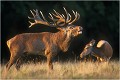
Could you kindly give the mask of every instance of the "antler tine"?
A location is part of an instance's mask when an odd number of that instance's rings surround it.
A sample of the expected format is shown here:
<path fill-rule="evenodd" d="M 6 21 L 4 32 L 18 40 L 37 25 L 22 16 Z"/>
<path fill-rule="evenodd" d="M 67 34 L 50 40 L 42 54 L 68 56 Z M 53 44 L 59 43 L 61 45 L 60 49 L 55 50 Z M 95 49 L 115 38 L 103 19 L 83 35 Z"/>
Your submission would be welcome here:
<path fill-rule="evenodd" d="M 68 12 L 68 14 L 70 18 L 67 22 L 69 23 L 71 20 L 72 19 L 70 14 Z"/>
<path fill-rule="evenodd" d="M 51 13 L 48 14 L 51 16 L 47 16 L 52 20 L 53 20 L 54 23 L 56 23 L 56 21 L 53 17 Z"/>
<path fill-rule="evenodd" d="M 63 18 L 63 15 L 60 15 L 52 13 L 52 15 L 53 15 L 57 18 Z"/>
<path fill-rule="evenodd" d="M 32 13 L 33 17 L 35 17 L 34 12 L 33 14 L 32 10 L 29 11 Z M 33 18 L 32 18 L 28 16 L 29 19 L 35 19 Z"/>
<path fill-rule="evenodd" d="M 39 16 L 39 13 L 37 9 L 32 11 L 32 10 L 29 11 L 32 13 L 33 16 L 33 18 L 32 18 L 28 16 L 29 19 L 33 19 L 34 20 L 34 22 L 31 22 L 29 20 L 30 26 L 29 27 L 32 27 L 33 25 L 35 25 L 35 24 L 42 24 L 53 27 L 53 24 L 51 24 L 45 18 L 41 11 L 40 11 L 40 14 L 41 14 L 42 18 Z M 33 11 L 34 11 L 34 12 Z M 35 12 L 35 13 L 34 13 Z M 42 19 L 43 18 L 43 19 Z"/>
<path fill-rule="evenodd" d="M 39 14 L 37 9 L 35 10 L 34 10 L 36 14 L 34 17 L 35 17 L 35 22 L 37 23 L 39 20 L 44 21 L 44 20 L 40 18 Z"/>
<path fill-rule="evenodd" d="M 31 12 L 33 16 L 35 16 L 32 10 L 29 11 Z"/>
<path fill-rule="evenodd" d="M 51 13 L 48 14 L 51 16 L 47 16 L 52 20 L 53 20 L 54 24 L 55 25 L 59 27 L 57 23 L 58 19 L 54 19 Z"/>
<path fill-rule="evenodd" d="M 75 15 L 75 19 L 71 22 L 68 24 L 71 24 L 78 20 L 79 19 L 79 15 L 76 11 L 76 14 L 72 9 L 73 14 Z"/>
<path fill-rule="evenodd" d="M 62 17 L 65 19 L 64 13 L 63 15 L 62 13 Z"/>
<path fill-rule="evenodd" d="M 63 14 L 59 14 L 58 12 L 54 10 L 55 14 L 53 13 L 51 14 L 57 18 L 59 18 L 58 21 L 59 22 L 65 22 L 65 16 Z"/>
<path fill-rule="evenodd" d="M 79 15 L 78 11 L 76 15 L 77 17 L 76 22 L 80 17 L 80 13 Z"/>
<path fill-rule="evenodd" d="M 63 18 L 62 15 L 55 10 L 53 8 L 54 12 L 58 15 L 55 16 L 59 16 Z"/>
<path fill-rule="evenodd" d="M 48 14 L 51 16 L 47 16 L 52 20 L 57 21 L 59 19 L 54 19 L 51 13 Z"/>
<path fill-rule="evenodd" d="M 53 20 L 53 15 L 52 17 L 51 13 L 49 13 L 51 19 Z"/>
<path fill-rule="evenodd" d="M 78 15 L 77 21 L 80 17 L 80 14 L 78 12 L 77 16 Z"/>
<path fill-rule="evenodd" d="M 35 24 L 36 23 L 33 23 L 29 21 L 30 25 L 29 28 Z M 33 17 L 35 17 L 35 15 L 32 10 L 29 11 L 32 13 Z M 35 19 L 33 18 L 32 18 L 28 16 L 29 19 Z"/>
<path fill-rule="evenodd" d="M 53 9 L 55 13 L 56 14 L 52 13 L 52 15 L 53 15 L 57 18 L 59 18 L 59 22 L 62 22 L 60 21 L 65 22 L 65 24 L 69 22 L 70 22 L 71 19 L 69 19 L 71 16 L 64 7 L 63 7 L 67 16 L 66 18 L 63 14 L 58 13 L 57 11 Z"/>
<path fill-rule="evenodd" d="M 33 23 L 29 21 L 30 25 L 29 28 L 36 24 L 37 23 Z"/>
<path fill-rule="evenodd" d="M 72 10 L 73 14 L 76 15 L 74 10 Z"/>
<path fill-rule="evenodd" d="M 69 16 L 67 11 L 65 7 L 63 7 L 67 16 L 66 20 L 65 21 L 66 23 L 69 19 Z"/>
<path fill-rule="evenodd" d="M 44 20 L 50 25 L 51 24 L 47 21 L 42 13 L 42 11 L 40 11 L 41 14 Z"/>

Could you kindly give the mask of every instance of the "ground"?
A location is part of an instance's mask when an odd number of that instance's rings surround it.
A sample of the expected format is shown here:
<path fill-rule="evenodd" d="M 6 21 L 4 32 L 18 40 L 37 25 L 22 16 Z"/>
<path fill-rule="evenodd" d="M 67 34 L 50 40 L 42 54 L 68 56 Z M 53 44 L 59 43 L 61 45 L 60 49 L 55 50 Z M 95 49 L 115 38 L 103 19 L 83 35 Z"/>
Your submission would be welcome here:
<path fill-rule="evenodd" d="M 14 64 L 11 68 L 8 73 L 6 78 L 9 79 L 49 79 L 47 78 L 56 79 L 119 79 L 120 77 L 119 70 L 120 72 L 119 65 L 120 67 L 119 61 L 110 61 L 109 63 L 105 63 L 89 62 L 79 62 L 81 61 L 76 62 L 72 62 L 68 61 L 69 62 L 57 62 L 53 63 L 54 69 L 54 70 L 48 73 L 47 64 L 44 62 L 35 64 L 31 63 L 27 64 L 23 64 L 20 69 L 20 71 L 18 71 L 16 70 Z M 5 65 L 1 65 L 1 68 L 0 69 L 3 76 L 4 69 L 5 67 Z M 2 78 L 2 76 L 0 77 Z"/>

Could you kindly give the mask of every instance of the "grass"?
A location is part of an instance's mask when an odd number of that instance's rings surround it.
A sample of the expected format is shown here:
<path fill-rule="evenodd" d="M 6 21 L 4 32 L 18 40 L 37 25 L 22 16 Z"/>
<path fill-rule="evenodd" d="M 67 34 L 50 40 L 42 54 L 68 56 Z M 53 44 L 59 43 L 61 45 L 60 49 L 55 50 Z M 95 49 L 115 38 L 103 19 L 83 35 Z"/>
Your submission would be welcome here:
<path fill-rule="evenodd" d="M 41 63 L 35 64 L 31 63 L 29 64 L 25 64 L 21 66 L 20 71 L 17 71 L 14 66 L 12 66 L 8 73 L 6 78 L 9 79 L 49 79 L 47 78 L 54 79 L 119 79 L 120 73 L 119 75 L 120 68 L 119 70 L 120 66 L 120 65 L 118 61 L 113 61 L 109 62 L 109 64 L 105 63 L 101 63 L 89 62 L 67 62 L 61 63 L 63 62 L 57 63 L 53 63 L 54 69 L 54 70 L 48 73 L 47 66 L 47 64 L 45 63 Z M 4 67 L 6 66 L 2 65 L 0 69 L 0 70 L 3 75 Z M 1 77 L 2 79 L 2 76 Z"/>

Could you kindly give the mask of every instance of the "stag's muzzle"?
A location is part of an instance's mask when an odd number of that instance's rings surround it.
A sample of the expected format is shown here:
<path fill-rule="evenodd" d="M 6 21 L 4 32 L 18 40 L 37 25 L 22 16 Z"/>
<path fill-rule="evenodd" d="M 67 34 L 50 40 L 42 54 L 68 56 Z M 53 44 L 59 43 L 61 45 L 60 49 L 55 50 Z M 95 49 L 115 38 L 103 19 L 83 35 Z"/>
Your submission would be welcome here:
<path fill-rule="evenodd" d="M 84 29 L 80 26 L 79 25 L 79 29 L 78 33 L 81 34 L 82 34 L 82 30 Z"/>

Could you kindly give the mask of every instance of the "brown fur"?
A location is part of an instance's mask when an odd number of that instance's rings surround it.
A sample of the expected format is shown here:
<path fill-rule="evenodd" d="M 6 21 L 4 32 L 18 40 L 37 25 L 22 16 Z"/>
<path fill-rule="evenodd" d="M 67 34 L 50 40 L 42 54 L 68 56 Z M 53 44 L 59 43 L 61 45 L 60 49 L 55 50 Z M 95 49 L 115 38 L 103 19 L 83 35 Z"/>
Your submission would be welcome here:
<path fill-rule="evenodd" d="M 98 43 L 102 43 L 104 44 L 99 47 L 94 47 L 93 51 L 93 55 L 96 56 L 99 61 L 110 61 L 108 60 L 112 57 L 113 51 L 113 50 L 111 46 L 108 42 L 104 40 L 101 40 L 97 43 L 100 44 Z M 98 46 L 98 45 L 97 44 L 97 46 Z"/>
<path fill-rule="evenodd" d="M 11 54 L 10 59 L 6 66 L 6 69 L 9 70 L 12 65 L 16 62 L 17 64 L 16 68 L 19 69 L 20 67 L 20 65 L 18 63 L 20 58 L 25 54 L 22 53 L 32 54 L 30 53 L 34 54 L 43 55 L 47 57 L 47 63 L 49 68 L 53 70 L 52 59 L 55 55 L 61 51 L 66 52 L 68 49 L 71 42 L 74 37 L 80 34 L 81 34 L 82 27 L 78 26 L 72 26 L 70 27 L 62 28 L 56 33 L 45 32 L 41 33 L 25 33 L 17 35 L 9 40 L 8 39 L 7 44 Z"/>
<path fill-rule="evenodd" d="M 100 40 L 97 45 L 97 47 L 95 46 L 94 48 L 94 45 L 95 41 L 93 40 L 87 44 L 84 49 L 80 55 L 81 59 L 84 55 L 85 56 L 91 53 L 93 56 L 97 57 L 97 60 L 101 62 L 102 61 L 110 61 L 108 60 L 112 57 L 113 51 L 113 50 L 111 46 L 108 42 L 104 40 Z"/>

